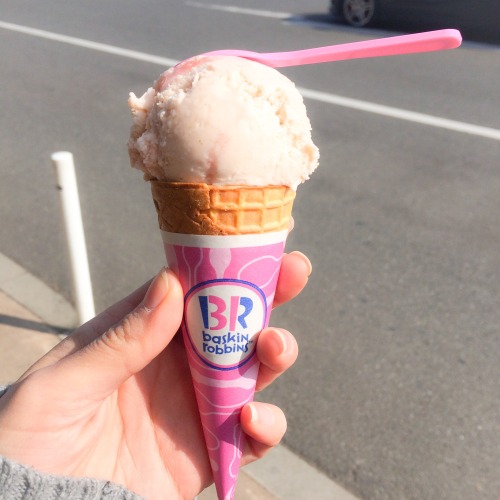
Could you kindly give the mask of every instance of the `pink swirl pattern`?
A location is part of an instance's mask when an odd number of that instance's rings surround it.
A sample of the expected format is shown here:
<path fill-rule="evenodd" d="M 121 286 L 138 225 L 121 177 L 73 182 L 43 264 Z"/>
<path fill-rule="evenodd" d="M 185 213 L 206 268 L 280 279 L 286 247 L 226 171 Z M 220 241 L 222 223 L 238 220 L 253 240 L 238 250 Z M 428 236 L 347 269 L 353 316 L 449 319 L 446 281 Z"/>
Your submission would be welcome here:
<path fill-rule="evenodd" d="M 195 348 L 192 331 L 188 331 L 188 308 L 186 308 L 182 329 L 206 442 L 219 499 L 229 500 L 233 498 L 242 454 L 243 436 L 239 420 L 241 408 L 253 399 L 259 366 L 254 350 L 254 341 L 251 350 L 242 357 L 241 363 L 220 369 L 211 366 Z M 196 237 L 162 232 L 168 266 L 178 274 L 186 298 L 192 289 L 209 282 L 240 281 L 252 284 L 265 299 L 264 316 L 259 324 L 264 326 L 268 324 L 285 244 L 286 232 L 265 235 Z"/>

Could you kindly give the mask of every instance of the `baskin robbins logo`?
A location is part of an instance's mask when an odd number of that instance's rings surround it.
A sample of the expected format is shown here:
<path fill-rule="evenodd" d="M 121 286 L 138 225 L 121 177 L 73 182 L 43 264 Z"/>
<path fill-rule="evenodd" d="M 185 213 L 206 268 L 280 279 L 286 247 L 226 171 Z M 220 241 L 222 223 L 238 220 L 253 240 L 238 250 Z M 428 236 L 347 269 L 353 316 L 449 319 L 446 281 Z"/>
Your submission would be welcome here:
<path fill-rule="evenodd" d="M 188 292 L 185 299 L 185 327 L 191 344 L 194 350 L 203 362 L 214 369 L 223 370 L 230 370 L 238 368 L 247 362 L 255 351 L 256 336 L 264 328 L 267 314 L 267 308 L 265 296 L 261 289 L 251 283 L 234 279 L 214 279 L 197 285 Z"/>

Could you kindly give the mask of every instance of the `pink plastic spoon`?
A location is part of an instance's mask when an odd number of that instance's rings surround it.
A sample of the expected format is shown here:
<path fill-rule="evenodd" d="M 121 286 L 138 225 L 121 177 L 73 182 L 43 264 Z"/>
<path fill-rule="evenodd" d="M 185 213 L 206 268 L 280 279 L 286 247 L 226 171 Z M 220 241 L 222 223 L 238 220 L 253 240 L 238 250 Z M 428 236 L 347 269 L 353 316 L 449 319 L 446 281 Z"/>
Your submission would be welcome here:
<path fill-rule="evenodd" d="M 460 46 L 462 39 L 460 32 L 454 29 L 445 29 L 434 31 L 391 37 L 351 43 L 287 52 L 261 53 L 242 50 L 220 50 L 207 53 L 202 55 L 223 55 L 243 57 L 275 68 L 338 61 L 352 59 L 406 54 L 451 49 Z"/>

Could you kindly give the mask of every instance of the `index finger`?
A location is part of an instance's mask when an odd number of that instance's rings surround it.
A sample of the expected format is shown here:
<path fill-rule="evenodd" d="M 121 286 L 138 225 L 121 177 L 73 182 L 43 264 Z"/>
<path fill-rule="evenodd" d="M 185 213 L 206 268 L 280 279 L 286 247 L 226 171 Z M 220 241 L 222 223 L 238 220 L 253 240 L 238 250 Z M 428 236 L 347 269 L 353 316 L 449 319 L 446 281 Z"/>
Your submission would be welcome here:
<path fill-rule="evenodd" d="M 296 297 L 304 288 L 312 271 L 312 265 L 308 258 L 302 252 L 295 251 L 288 254 L 283 255 L 279 277 L 274 300 L 274 308 Z"/>

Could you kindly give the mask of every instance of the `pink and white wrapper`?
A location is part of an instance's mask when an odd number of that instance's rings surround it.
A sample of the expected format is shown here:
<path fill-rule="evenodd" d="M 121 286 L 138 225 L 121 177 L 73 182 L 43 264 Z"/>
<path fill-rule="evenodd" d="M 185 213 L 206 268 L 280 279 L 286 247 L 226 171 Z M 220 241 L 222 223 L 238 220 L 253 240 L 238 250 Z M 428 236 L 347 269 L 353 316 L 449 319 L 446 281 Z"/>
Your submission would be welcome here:
<path fill-rule="evenodd" d="M 161 231 L 168 265 L 179 277 L 184 293 L 184 315 L 182 330 L 215 483 L 219 500 L 229 500 L 233 498 L 244 443 L 240 422 L 241 407 L 253 400 L 259 365 L 255 350 L 257 337 L 261 330 L 268 325 L 286 239 L 287 231 L 260 234 L 229 236 L 188 235 Z"/>

